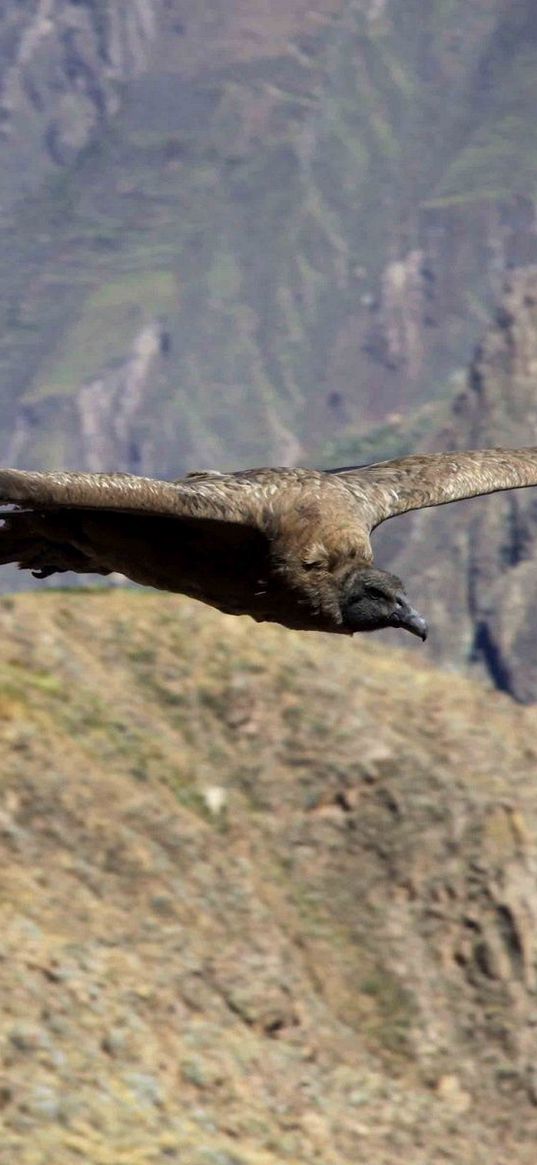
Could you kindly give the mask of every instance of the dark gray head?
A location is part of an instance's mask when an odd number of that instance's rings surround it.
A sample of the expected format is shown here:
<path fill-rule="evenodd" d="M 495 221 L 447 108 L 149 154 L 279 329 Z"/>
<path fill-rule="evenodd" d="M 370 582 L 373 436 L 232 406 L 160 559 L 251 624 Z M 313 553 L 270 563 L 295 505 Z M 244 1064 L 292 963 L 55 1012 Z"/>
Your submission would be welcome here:
<path fill-rule="evenodd" d="M 425 640 L 428 632 L 427 624 L 421 615 L 409 605 L 402 582 L 396 576 L 373 567 L 368 567 L 349 574 L 342 585 L 341 598 L 341 610 L 345 627 L 352 632 L 371 631 L 391 627 L 400 627 Z"/>

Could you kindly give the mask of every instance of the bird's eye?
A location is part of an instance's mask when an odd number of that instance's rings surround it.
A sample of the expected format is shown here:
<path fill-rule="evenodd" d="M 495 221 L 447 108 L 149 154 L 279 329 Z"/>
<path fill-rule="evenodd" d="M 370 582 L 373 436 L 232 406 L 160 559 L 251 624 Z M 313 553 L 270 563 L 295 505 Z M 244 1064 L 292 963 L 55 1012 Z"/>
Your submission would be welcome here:
<path fill-rule="evenodd" d="M 367 592 L 369 596 L 373 598 L 381 601 L 386 599 L 387 597 L 384 591 L 374 586 L 372 586 L 367 588 Z"/>

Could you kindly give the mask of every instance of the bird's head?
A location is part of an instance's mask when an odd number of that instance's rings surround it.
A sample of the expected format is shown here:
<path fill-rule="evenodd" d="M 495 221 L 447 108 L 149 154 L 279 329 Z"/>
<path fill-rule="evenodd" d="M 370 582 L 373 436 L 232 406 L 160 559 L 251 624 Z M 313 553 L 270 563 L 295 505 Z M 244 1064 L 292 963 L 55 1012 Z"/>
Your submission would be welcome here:
<path fill-rule="evenodd" d="M 340 594 L 341 612 L 345 628 L 350 632 L 372 631 L 390 627 L 400 627 L 425 640 L 428 632 L 427 622 L 408 602 L 401 580 L 388 572 L 371 567 L 367 567 L 352 572 L 344 579 Z"/>

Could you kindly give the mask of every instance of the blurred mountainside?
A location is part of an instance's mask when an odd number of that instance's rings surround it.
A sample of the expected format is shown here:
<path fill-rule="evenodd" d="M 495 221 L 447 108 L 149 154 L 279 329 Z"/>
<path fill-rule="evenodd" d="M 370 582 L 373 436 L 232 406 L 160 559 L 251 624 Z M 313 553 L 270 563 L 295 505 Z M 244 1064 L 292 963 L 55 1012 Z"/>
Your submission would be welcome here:
<path fill-rule="evenodd" d="M 378 641 L 334 643 L 219 615 L 174 596 L 77 592 L 0 598 L 0 733 L 3 761 L 0 782 L 0 1161 L 6 1165 L 113 1165 L 346 1165 L 350 1162 L 479 1165 L 534 1165 L 537 1130 L 536 1022 L 537 920 L 534 889 L 537 857 L 536 710 L 425 665 L 419 647 L 389 656 Z"/>
<path fill-rule="evenodd" d="M 435 426 L 435 413 L 420 408 L 447 396 L 485 326 L 506 269 L 537 259 L 535 196 L 537 180 L 537 11 L 531 0 L 397 0 L 277 0 L 269 5 L 259 0 L 117 0 L 113 5 L 97 0 L 8 0 L 2 5 L 0 35 L 0 245 L 3 258 L 0 286 L 1 458 L 27 467 L 73 465 L 94 469 L 121 468 L 173 477 L 187 468 L 295 461 L 350 441 L 393 415 L 422 416 L 420 433 Z"/>
<path fill-rule="evenodd" d="M 403 576 L 414 601 L 426 611 L 431 624 L 428 649 L 438 661 L 457 666 L 472 665 L 489 676 L 496 685 L 523 701 L 537 701 L 537 648 L 535 634 L 535 596 L 537 592 L 537 490 L 525 489 L 423 511 L 391 521 L 375 537 L 377 554 Z M 495 321 L 488 328 L 472 362 L 465 390 L 458 395 L 443 427 L 428 444 L 430 449 L 456 449 L 537 444 L 537 267 L 514 273 L 505 287 Z"/>

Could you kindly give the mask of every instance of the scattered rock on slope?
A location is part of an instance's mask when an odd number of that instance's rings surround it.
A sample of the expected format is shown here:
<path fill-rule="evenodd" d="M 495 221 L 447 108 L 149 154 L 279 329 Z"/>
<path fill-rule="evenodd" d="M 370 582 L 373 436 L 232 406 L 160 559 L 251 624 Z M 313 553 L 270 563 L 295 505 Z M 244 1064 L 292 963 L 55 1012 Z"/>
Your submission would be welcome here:
<path fill-rule="evenodd" d="M 2 1160 L 34 1163 L 182 1161 L 182 1165 L 343 1165 L 362 1156 L 374 1165 L 439 1160 L 465 1165 L 533 1165 L 537 1132 L 534 1011 L 537 927 L 534 906 L 537 830 L 534 735 L 537 711 L 425 667 L 414 651 L 390 657 L 375 642 L 334 643 L 226 618 L 176 597 L 139 594 L 52 593 L 1 600 L 0 733 L 3 761 L 0 794 L 0 1077 Z M 216 815 L 206 801 L 216 783 L 227 794 Z"/>

